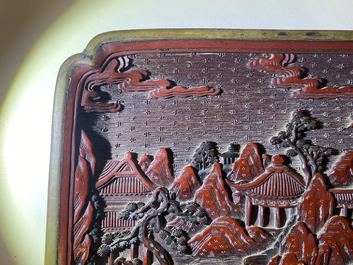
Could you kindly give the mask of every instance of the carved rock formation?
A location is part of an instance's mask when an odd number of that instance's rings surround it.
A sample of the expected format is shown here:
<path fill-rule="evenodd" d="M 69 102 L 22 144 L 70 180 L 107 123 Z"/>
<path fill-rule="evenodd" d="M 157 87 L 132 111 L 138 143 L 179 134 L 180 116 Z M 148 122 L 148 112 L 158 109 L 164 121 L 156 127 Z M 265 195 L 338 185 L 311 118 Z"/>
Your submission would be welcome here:
<path fill-rule="evenodd" d="M 263 153 L 261 151 L 260 145 L 256 143 L 248 143 L 243 150 L 238 160 L 235 161 L 232 167 L 232 171 L 228 174 L 227 178 L 228 178 L 235 182 L 244 181 L 250 181 L 259 175 L 264 172 L 265 168 L 264 163 L 269 161 L 263 161 L 262 157 Z"/>
<path fill-rule="evenodd" d="M 344 218 L 340 216 L 334 216 L 328 220 L 325 226 L 318 236 L 319 244 L 319 254 L 320 260 L 315 264 L 325 264 L 332 265 L 347 264 L 351 262 L 353 258 L 353 230 L 349 222 Z"/>
<path fill-rule="evenodd" d="M 209 174 L 204 180 L 202 186 L 196 192 L 194 197 L 194 201 L 207 211 L 208 215 L 213 219 L 224 215 L 230 215 L 230 216 L 238 214 L 227 190 L 225 184 L 223 177 L 221 166 L 217 161 L 213 166 L 212 170 Z"/>
<path fill-rule="evenodd" d="M 297 259 L 305 262 L 305 264 L 315 264 L 316 259 L 318 254 L 318 250 L 317 241 L 314 234 L 311 233 L 303 222 L 298 222 L 292 229 L 290 233 L 287 237 L 282 244 L 280 252 L 283 254 L 283 258 L 286 253 L 290 253 L 294 254 Z M 285 264 L 287 263 L 282 263 Z"/>
<path fill-rule="evenodd" d="M 174 181 L 173 174 L 171 163 L 171 160 L 169 156 L 168 150 L 165 148 L 160 148 L 160 149 L 155 156 L 154 160 L 152 162 L 148 168 L 146 172 L 146 174 L 153 183 L 162 186 L 168 186 Z"/>
<path fill-rule="evenodd" d="M 237 220 L 223 216 L 216 219 L 207 227 L 201 232 L 191 238 L 188 242 L 192 249 L 193 256 L 204 257 L 226 256 L 231 255 L 235 255 L 239 256 L 247 254 L 251 252 L 256 251 L 256 247 L 261 244 L 265 245 L 270 241 L 271 237 L 267 232 L 257 227 L 251 227 L 248 232 Z"/>
<path fill-rule="evenodd" d="M 291 232 L 285 240 L 281 248 L 281 252 L 282 256 L 276 256 L 271 260 L 269 264 L 274 265 L 297 264 L 294 262 L 301 261 L 298 264 L 315 265 L 342 265 L 347 264 L 353 259 L 353 230 L 349 222 L 344 217 L 338 216 L 332 216 L 326 223 L 322 230 L 318 233 L 317 238 L 310 232 L 309 232 L 304 223 L 300 222 L 294 227 Z"/>
<path fill-rule="evenodd" d="M 153 157 L 150 156 L 146 154 L 145 154 L 140 158 L 139 165 L 144 173 L 145 172 L 146 172 L 148 168 L 152 162 L 153 161 Z"/>
<path fill-rule="evenodd" d="M 304 193 L 302 202 L 299 205 L 298 214 L 299 212 L 299 219 L 304 222 L 305 222 L 309 229 L 314 233 L 318 232 L 324 225 L 327 220 L 332 216 L 334 207 L 334 197 L 329 191 L 324 181 L 324 177 L 321 173 L 317 173 L 314 177 L 306 192 Z"/>
<path fill-rule="evenodd" d="M 299 261 L 295 254 L 293 253 L 287 253 L 282 256 L 284 257 L 278 256 L 276 256 L 272 258 L 268 264 L 269 265 L 308 265 L 302 261 Z"/>
<path fill-rule="evenodd" d="M 330 183 L 334 186 L 337 187 L 347 186 L 353 184 L 353 151 L 346 151 L 340 158 L 334 166 L 329 176 Z"/>
<path fill-rule="evenodd" d="M 177 197 L 177 198 L 185 200 L 190 199 L 191 199 L 193 195 L 195 190 L 199 188 L 201 185 L 201 181 L 199 177 L 197 175 L 194 169 L 190 166 L 186 166 L 182 171 L 179 177 L 176 178 L 172 184 L 171 189 L 172 191 L 176 193 Z"/>
<path fill-rule="evenodd" d="M 92 244 L 92 240 L 89 234 L 94 217 L 94 209 L 92 203 L 89 198 L 90 188 L 90 184 L 95 171 L 96 159 L 93 153 L 93 146 L 86 133 L 82 129 L 81 134 L 81 140 L 79 148 L 79 152 L 78 161 L 75 172 L 74 193 L 74 218 L 73 222 L 74 226 L 73 231 L 73 243 L 74 258 L 76 262 L 83 265 L 87 264 Z"/>

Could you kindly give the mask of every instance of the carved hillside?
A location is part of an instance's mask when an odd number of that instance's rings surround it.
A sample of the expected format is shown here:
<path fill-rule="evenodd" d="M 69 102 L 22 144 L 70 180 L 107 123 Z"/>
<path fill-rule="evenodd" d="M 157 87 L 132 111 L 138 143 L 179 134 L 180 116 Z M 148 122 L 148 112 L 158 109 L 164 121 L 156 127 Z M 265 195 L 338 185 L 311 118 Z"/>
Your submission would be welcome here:
<path fill-rule="evenodd" d="M 235 182 L 242 181 L 249 181 L 264 172 L 265 168 L 264 164 L 269 161 L 263 161 L 262 157 L 263 153 L 262 152 L 259 144 L 255 143 L 250 143 L 245 146 L 238 160 L 233 163 L 232 170 L 227 177 L 228 178 Z"/>
<path fill-rule="evenodd" d="M 231 199 L 231 198 L 226 188 L 225 183 L 223 177 L 221 166 L 217 161 L 213 166 L 212 170 L 209 174 L 204 180 L 202 185 L 199 190 L 195 193 L 194 200 L 198 204 L 207 211 L 208 215 L 213 219 L 223 215 L 232 216 L 238 216 L 239 213 Z"/>
<path fill-rule="evenodd" d="M 345 153 L 344 153 L 338 161 L 334 166 L 329 176 L 330 182 L 333 186 L 337 187 L 346 186 L 353 184 L 353 151 L 349 151 Z"/>
<path fill-rule="evenodd" d="M 144 154 L 140 159 L 139 161 L 139 165 L 144 173 L 145 172 L 149 169 L 148 168 L 152 162 L 153 161 L 153 157 L 146 154 Z"/>
<path fill-rule="evenodd" d="M 351 262 L 353 258 L 353 230 L 349 222 L 344 218 L 340 216 L 333 216 L 327 223 L 323 229 L 318 236 L 319 244 L 319 253 L 320 260 L 318 264 L 324 264 L 325 261 L 330 261 L 326 264 L 330 265 L 347 264 Z"/>
<path fill-rule="evenodd" d="M 173 177 L 173 173 L 170 159 L 167 148 L 160 148 L 160 149 L 155 156 L 154 160 L 151 163 L 146 172 L 146 174 L 153 183 L 162 186 L 168 186 L 173 182 L 174 178 Z"/>
<path fill-rule="evenodd" d="M 193 256 L 202 257 L 207 258 L 205 257 L 225 256 L 234 255 L 241 256 L 256 251 L 257 246 L 264 246 L 270 241 L 271 237 L 267 232 L 257 227 L 250 227 L 248 232 L 237 220 L 227 217 L 220 217 L 216 219 L 207 227 L 201 232 L 191 238 L 188 242 L 192 250 Z"/>
<path fill-rule="evenodd" d="M 284 256 L 286 252 L 295 254 L 297 259 L 305 262 L 305 264 L 314 264 L 317 257 L 317 252 L 318 250 L 317 243 L 314 233 L 313 235 L 303 222 L 298 222 L 292 229 L 290 233 L 283 243 L 281 248 L 281 252 Z"/>
<path fill-rule="evenodd" d="M 340 265 L 349 264 L 353 258 L 353 230 L 349 222 L 344 217 L 338 216 L 332 216 L 326 223 L 322 230 L 318 234 L 316 239 L 303 222 L 300 222 L 295 225 L 288 236 L 281 245 L 281 257 L 280 255 L 273 257 L 269 264 L 272 265 L 300 264 L 313 265 L 319 265 L 323 264 L 328 265 Z"/>
<path fill-rule="evenodd" d="M 305 222 L 309 229 L 314 233 L 318 232 L 323 226 L 328 219 L 332 216 L 334 207 L 334 197 L 329 191 L 324 181 L 324 177 L 321 173 L 317 173 L 314 177 L 309 187 L 303 196 L 303 201 L 299 205 L 298 213 L 301 221 Z"/>
<path fill-rule="evenodd" d="M 171 187 L 171 191 L 175 192 L 177 196 L 177 198 L 184 200 L 191 199 L 194 193 L 201 185 L 201 181 L 199 177 L 197 175 L 193 167 L 189 166 L 185 166 L 187 167 L 184 167 L 180 175 L 173 182 Z"/>

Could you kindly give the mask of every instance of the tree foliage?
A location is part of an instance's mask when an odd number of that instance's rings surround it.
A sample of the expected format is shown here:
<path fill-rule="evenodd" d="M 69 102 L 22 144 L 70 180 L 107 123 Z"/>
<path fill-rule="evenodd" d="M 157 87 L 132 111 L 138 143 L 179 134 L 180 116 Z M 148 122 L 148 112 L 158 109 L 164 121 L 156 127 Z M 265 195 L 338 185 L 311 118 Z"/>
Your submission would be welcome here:
<path fill-rule="evenodd" d="M 147 204 L 141 203 L 129 203 L 121 213 L 121 218 L 125 220 L 134 220 L 137 222 L 131 231 L 110 233 L 105 233 L 102 238 L 102 243 L 97 251 L 100 256 L 106 256 L 114 252 L 119 253 L 129 248 L 134 243 L 142 242 L 147 249 L 151 250 L 161 264 L 172 264 L 171 258 L 168 252 L 163 248 L 161 244 L 154 239 L 157 233 L 165 245 L 179 253 L 189 253 L 189 247 L 187 243 L 189 237 L 186 231 L 178 227 L 167 226 L 166 215 L 175 215 L 196 225 L 200 225 L 209 224 L 209 219 L 205 210 L 201 208 L 198 204 L 191 202 L 183 204 L 176 200 L 176 195 L 163 187 L 159 187 L 154 190 L 152 198 Z"/>
<path fill-rule="evenodd" d="M 321 123 L 313 117 L 309 111 L 300 109 L 293 112 L 291 119 L 287 124 L 285 130 L 279 132 L 277 136 L 272 137 L 270 140 L 271 144 L 284 148 L 289 148 L 287 155 L 291 157 L 299 156 L 302 165 L 302 169 L 307 181 L 307 187 L 310 183 L 311 179 L 316 173 L 324 171 L 329 156 L 335 153 L 334 149 L 313 144 L 311 140 L 305 139 L 307 132 L 321 128 Z"/>
<path fill-rule="evenodd" d="M 199 172 L 199 170 L 203 170 L 209 167 L 214 163 L 219 161 L 219 154 L 218 150 L 217 143 L 210 141 L 205 141 L 200 144 L 200 145 L 195 151 L 192 158 L 192 166 L 196 168 Z"/>

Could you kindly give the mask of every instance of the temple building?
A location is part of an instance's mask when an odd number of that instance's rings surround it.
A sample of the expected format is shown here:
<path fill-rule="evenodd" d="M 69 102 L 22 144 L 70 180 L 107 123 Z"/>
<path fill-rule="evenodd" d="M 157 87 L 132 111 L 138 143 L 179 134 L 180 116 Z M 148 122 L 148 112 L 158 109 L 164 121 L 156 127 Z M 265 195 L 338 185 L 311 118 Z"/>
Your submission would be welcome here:
<path fill-rule="evenodd" d="M 353 218 L 353 190 L 351 189 L 334 188 L 329 190 L 334 196 L 336 201 L 335 208 L 339 211 L 339 215 L 345 217 L 349 218 Z"/>
<path fill-rule="evenodd" d="M 124 230 L 132 227 L 135 225 L 135 221 L 131 220 L 124 220 L 119 218 L 119 214 L 125 207 L 127 202 L 134 202 L 145 201 L 151 194 L 155 186 L 142 170 L 135 158 L 133 153 L 128 152 L 123 160 L 119 161 L 115 160 L 111 160 L 107 161 L 100 175 L 96 184 L 96 188 L 106 204 L 104 217 L 102 221 L 102 227 L 103 231 L 111 231 Z"/>
<path fill-rule="evenodd" d="M 287 218 L 294 213 L 299 199 L 305 191 L 305 181 L 298 173 L 284 164 L 285 158 L 279 154 L 272 157 L 271 163 L 264 172 L 249 182 L 244 181 L 235 183 L 231 181 L 227 181 L 229 185 L 245 199 L 245 223 L 247 226 L 251 225 L 255 225 L 266 228 L 281 228 L 285 223 Z"/>
<path fill-rule="evenodd" d="M 238 149 L 239 149 L 235 143 L 231 143 L 228 147 L 228 150 L 220 155 L 222 158 L 223 165 L 232 165 L 235 161 L 238 156 L 239 158 L 239 153 Z"/>

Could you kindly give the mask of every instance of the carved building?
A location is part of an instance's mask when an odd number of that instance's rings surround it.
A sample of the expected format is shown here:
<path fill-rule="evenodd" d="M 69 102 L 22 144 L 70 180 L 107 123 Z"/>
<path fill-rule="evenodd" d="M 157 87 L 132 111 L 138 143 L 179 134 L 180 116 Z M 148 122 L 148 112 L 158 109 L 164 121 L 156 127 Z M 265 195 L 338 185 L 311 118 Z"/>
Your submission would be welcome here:
<path fill-rule="evenodd" d="M 103 199 L 106 205 L 105 209 L 104 218 L 102 221 L 102 228 L 104 231 L 113 230 L 122 230 L 133 227 L 135 223 L 133 220 L 122 220 L 118 215 L 125 207 L 127 202 L 136 202 L 143 201 L 150 196 L 151 192 L 155 187 L 155 186 L 145 174 L 135 159 L 132 153 L 128 152 L 123 160 L 119 161 L 115 160 L 110 160 L 106 163 L 102 172 L 98 178 L 96 185 L 99 194 Z"/>
<path fill-rule="evenodd" d="M 335 208 L 339 211 L 339 215 L 344 217 L 353 218 L 353 190 L 351 189 L 341 189 L 335 188 L 337 189 L 330 189 L 330 192 L 334 195 L 336 203 Z"/>
<path fill-rule="evenodd" d="M 305 183 L 302 177 L 284 164 L 284 157 L 280 155 L 274 155 L 272 159 L 271 163 L 264 172 L 254 179 L 249 182 L 243 182 L 235 183 L 229 182 L 233 188 L 237 190 L 239 194 L 245 197 L 245 223 L 247 226 L 255 224 L 261 227 L 274 228 L 279 228 L 283 226 L 287 218 L 294 213 L 296 207 L 299 199 L 305 191 Z"/>

